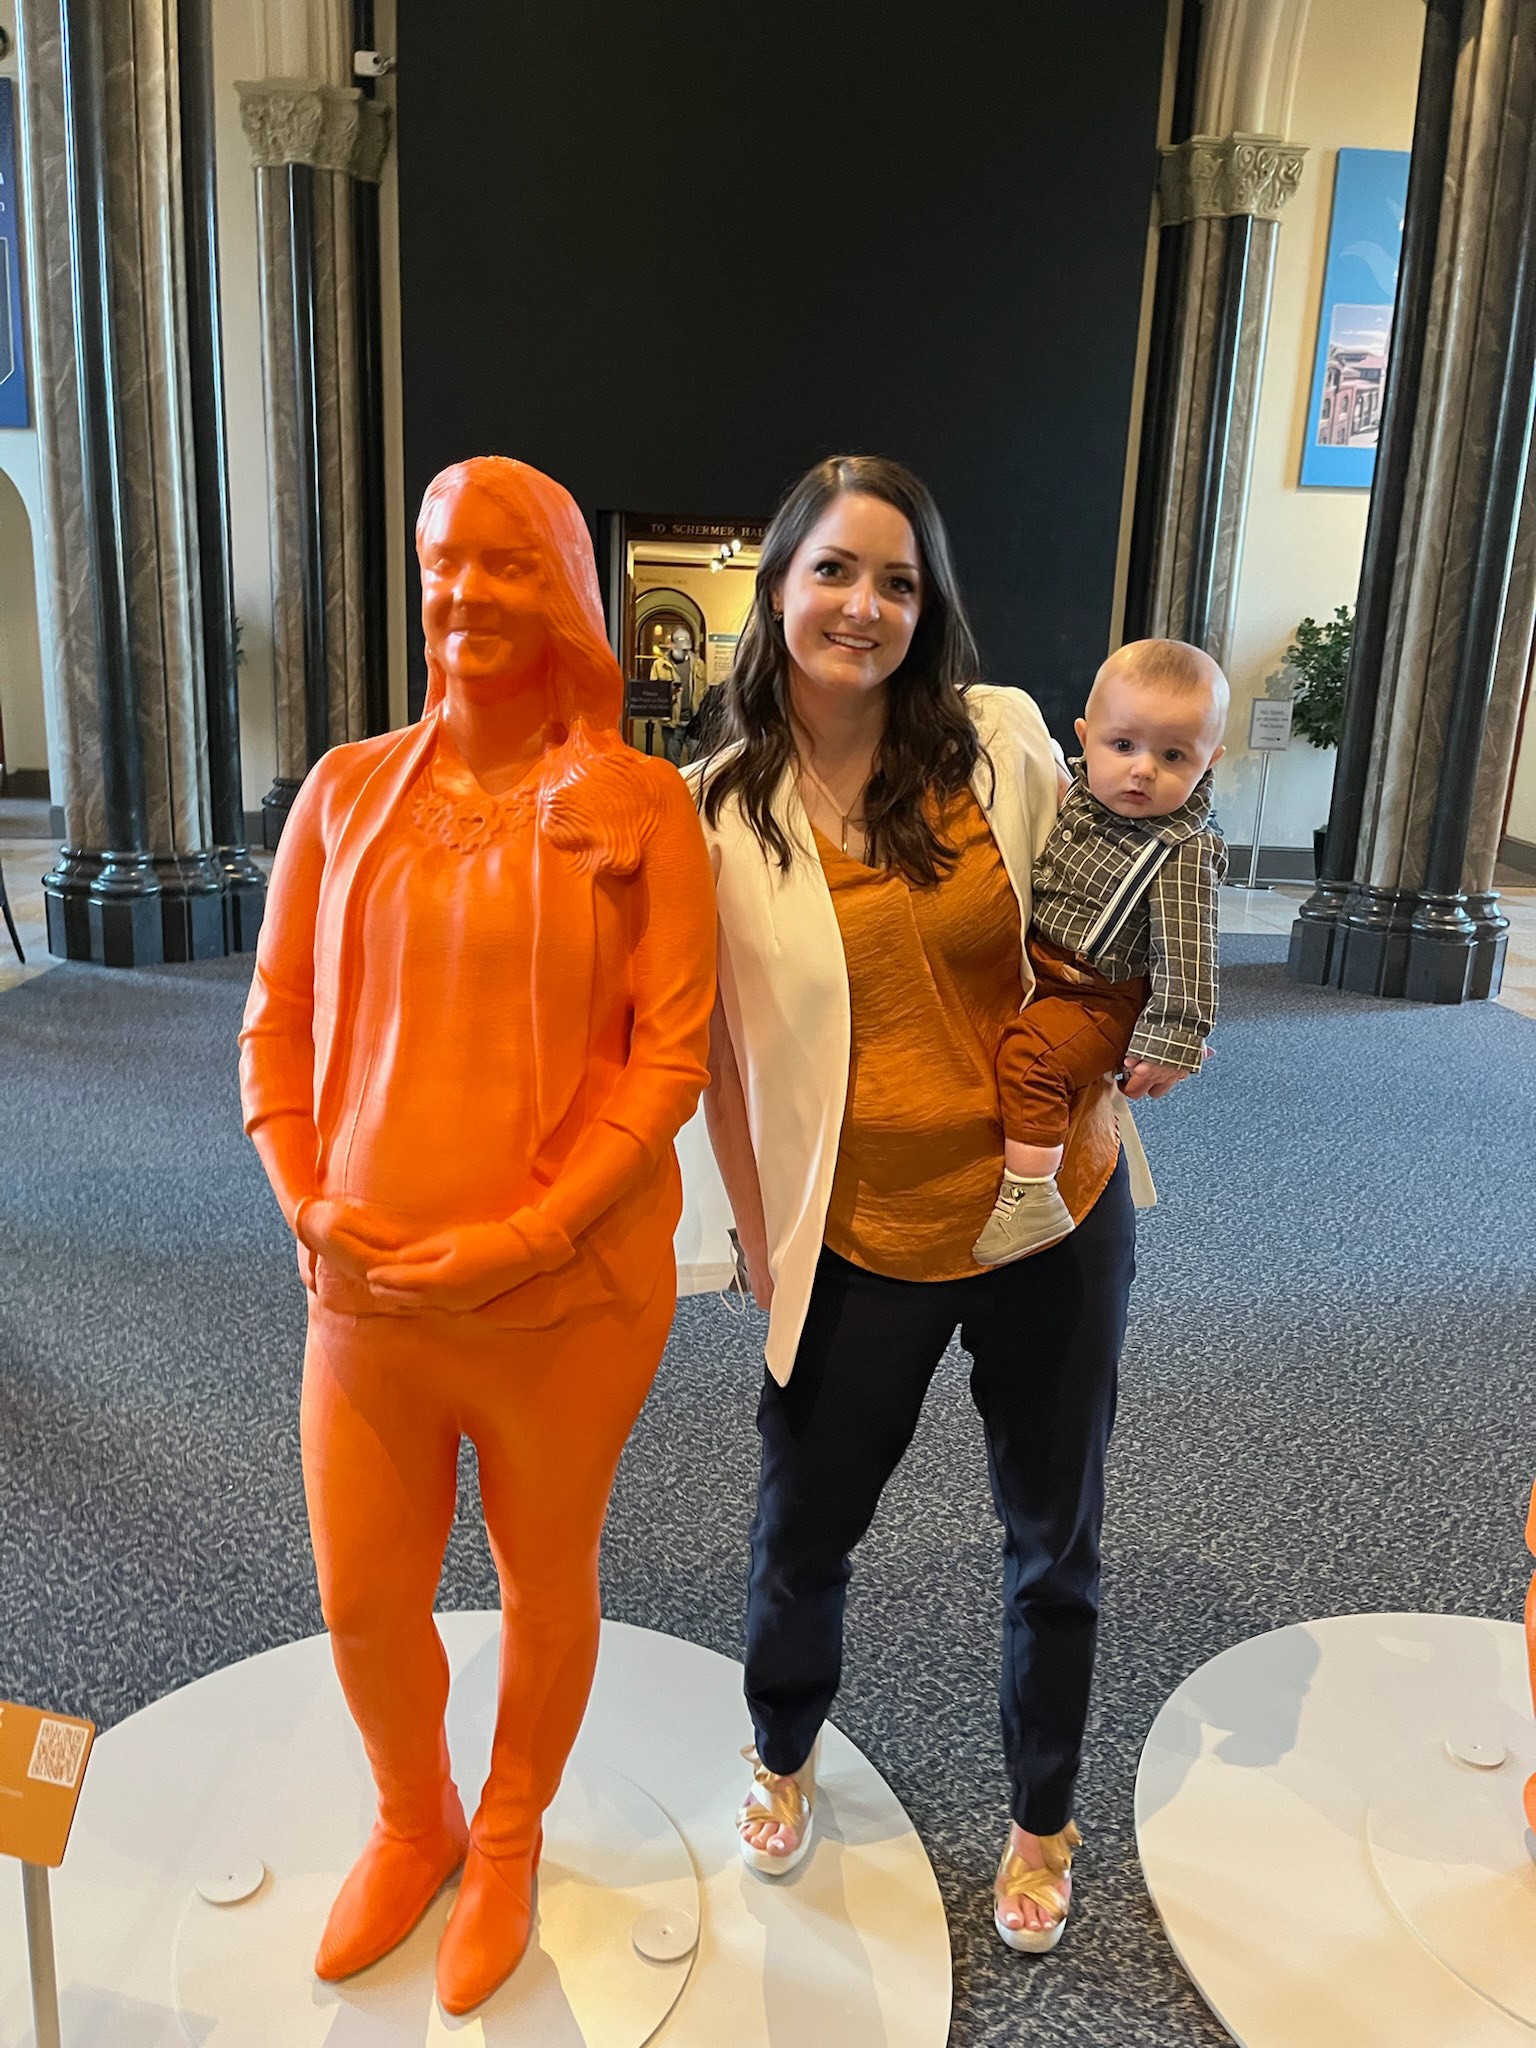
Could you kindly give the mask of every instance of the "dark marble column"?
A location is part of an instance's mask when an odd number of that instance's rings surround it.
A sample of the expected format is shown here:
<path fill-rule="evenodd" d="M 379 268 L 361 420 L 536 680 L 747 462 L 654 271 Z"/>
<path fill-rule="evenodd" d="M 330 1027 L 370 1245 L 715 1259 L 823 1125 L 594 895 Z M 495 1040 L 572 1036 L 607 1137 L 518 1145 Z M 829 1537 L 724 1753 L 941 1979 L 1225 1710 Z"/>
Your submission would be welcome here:
<path fill-rule="evenodd" d="M 175 0 L 125 0 L 106 8 L 80 0 L 23 0 L 27 166 L 40 220 L 53 223 L 31 271 L 47 562 L 57 658 L 67 844 L 45 884 L 52 951 L 117 966 L 224 954 L 226 876 L 216 852 L 210 778 L 197 375 L 189 284 L 199 260 L 187 237 Z"/>
<path fill-rule="evenodd" d="M 1159 222 L 1131 532 L 1128 555 L 1121 638 L 1132 641 L 1151 636 L 1156 609 L 1154 586 L 1156 544 L 1171 463 L 1171 430 L 1177 405 L 1178 337 L 1186 278 L 1188 222 L 1163 216 Z M 1171 147 L 1187 143 L 1193 124 L 1200 49 L 1201 0 L 1179 0 L 1179 27 L 1169 133 Z"/>
<path fill-rule="evenodd" d="M 359 248 L 357 186 L 377 184 L 388 140 L 386 111 L 357 88 L 290 79 L 266 79 L 237 87 L 256 172 L 262 275 L 263 351 L 272 513 L 277 774 L 263 805 L 267 845 L 275 845 L 292 800 L 310 766 L 329 745 L 359 738 L 387 723 L 381 540 L 374 528 L 382 510 L 382 453 L 369 428 L 370 376 L 376 392 L 380 366 L 376 327 L 370 356 L 365 295 L 358 279 L 359 260 L 377 262 L 377 246 Z"/>
<path fill-rule="evenodd" d="M 1295 978 L 1367 993 L 1450 1003 L 1487 996 L 1499 988 L 1506 926 L 1491 885 L 1497 834 L 1536 619 L 1531 413 L 1536 343 L 1536 0 L 1429 0 L 1393 344 L 1325 860 L 1319 885 L 1293 927 L 1290 966 Z"/>
<path fill-rule="evenodd" d="M 1174 254 L 1159 261 L 1159 289 L 1174 302 L 1160 314 L 1154 305 L 1154 336 L 1165 325 L 1157 387 L 1149 377 L 1148 405 L 1157 410 L 1143 430 L 1142 459 L 1151 469 L 1139 473 L 1126 623 L 1126 637 L 1153 634 L 1189 639 L 1225 660 L 1232 629 L 1275 245 L 1281 214 L 1301 175 L 1304 149 L 1273 137 L 1234 134 L 1222 137 L 1197 134 L 1164 150 L 1160 189 L 1161 237 L 1172 240 Z"/>
<path fill-rule="evenodd" d="M 68 845 L 44 883 L 51 951 L 108 965 L 135 965 L 164 958 L 159 879 L 150 853 L 145 768 L 128 604 L 118 359 L 107 226 L 110 192 L 106 56 L 99 13 L 90 0 L 65 0 L 58 17 L 57 52 L 63 111 L 62 139 L 73 247 L 66 286 L 72 327 L 80 500 L 83 559 L 78 565 L 90 608 L 95 657 L 95 767 L 99 776 L 101 829 L 95 846 Z"/>
<path fill-rule="evenodd" d="M 179 97 L 187 275 L 189 380 L 195 479 L 210 805 L 214 853 L 222 878 L 226 951 L 234 953 L 253 951 L 265 906 L 265 880 L 246 849 L 238 703 L 238 656 L 232 574 L 222 362 L 213 95 L 211 0 L 181 0 L 179 15 Z"/>

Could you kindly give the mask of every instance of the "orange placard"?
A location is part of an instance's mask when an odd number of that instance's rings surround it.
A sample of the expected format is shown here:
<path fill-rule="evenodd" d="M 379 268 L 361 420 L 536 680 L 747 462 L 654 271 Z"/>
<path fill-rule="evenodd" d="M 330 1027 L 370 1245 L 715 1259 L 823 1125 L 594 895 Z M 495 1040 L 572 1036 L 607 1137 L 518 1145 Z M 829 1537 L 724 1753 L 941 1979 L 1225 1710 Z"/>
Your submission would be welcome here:
<path fill-rule="evenodd" d="M 92 1722 L 3 1701 L 0 1705 L 0 1853 L 39 1865 L 58 1867 L 62 1862 L 95 1733 Z"/>

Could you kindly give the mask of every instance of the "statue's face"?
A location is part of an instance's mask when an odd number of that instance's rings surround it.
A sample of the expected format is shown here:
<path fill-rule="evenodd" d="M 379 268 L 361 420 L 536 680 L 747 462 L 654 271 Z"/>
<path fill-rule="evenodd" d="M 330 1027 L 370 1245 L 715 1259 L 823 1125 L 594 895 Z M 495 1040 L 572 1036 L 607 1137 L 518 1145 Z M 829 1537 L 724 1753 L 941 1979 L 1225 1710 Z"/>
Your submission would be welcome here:
<path fill-rule="evenodd" d="M 428 651 L 453 681 L 494 694 L 497 684 L 511 689 L 542 676 L 549 644 L 540 550 L 526 524 L 473 485 L 462 484 L 435 503 L 420 538 L 423 628 Z"/>

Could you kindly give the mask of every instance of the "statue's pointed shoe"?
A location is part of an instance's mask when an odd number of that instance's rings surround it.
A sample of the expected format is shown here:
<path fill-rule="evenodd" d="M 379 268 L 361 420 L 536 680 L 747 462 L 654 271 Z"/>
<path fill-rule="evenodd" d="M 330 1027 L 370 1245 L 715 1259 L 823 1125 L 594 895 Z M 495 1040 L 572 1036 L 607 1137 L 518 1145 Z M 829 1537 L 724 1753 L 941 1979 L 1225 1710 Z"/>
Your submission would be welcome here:
<path fill-rule="evenodd" d="M 471 1843 L 454 1907 L 439 1946 L 436 1975 L 438 2000 L 445 2014 L 461 2017 L 485 2002 L 516 1969 L 528 1947 L 533 1925 L 535 1880 L 543 1842 L 540 1828 L 528 1855 L 492 1856 Z"/>
<path fill-rule="evenodd" d="M 325 1982 L 336 1982 L 371 1966 L 407 1937 L 445 1884 L 464 1861 L 468 1845 L 468 1828 L 460 1807 L 455 1827 L 452 1812 L 446 1814 L 442 1827 L 424 1835 L 401 1836 L 378 1824 L 333 1903 L 316 1956 L 315 1975 Z"/>

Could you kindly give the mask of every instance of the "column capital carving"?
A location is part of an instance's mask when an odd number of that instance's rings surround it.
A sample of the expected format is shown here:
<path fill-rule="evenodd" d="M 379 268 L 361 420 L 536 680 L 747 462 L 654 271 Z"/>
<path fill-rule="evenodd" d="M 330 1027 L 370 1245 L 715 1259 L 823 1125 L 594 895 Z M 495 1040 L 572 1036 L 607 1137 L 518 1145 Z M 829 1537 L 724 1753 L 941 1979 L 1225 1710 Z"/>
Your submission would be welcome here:
<path fill-rule="evenodd" d="M 1170 225 L 1194 219 L 1247 215 L 1277 222 L 1300 180 L 1307 147 L 1267 136 L 1236 133 L 1221 137 L 1197 135 L 1183 143 L 1163 148 L 1159 192 L 1162 224 Z"/>
<path fill-rule="evenodd" d="M 352 87 L 331 86 L 312 79 L 269 79 L 236 82 L 243 124 L 256 168 L 298 164 L 347 174 L 370 183 L 379 181 L 390 137 L 387 108 Z"/>

